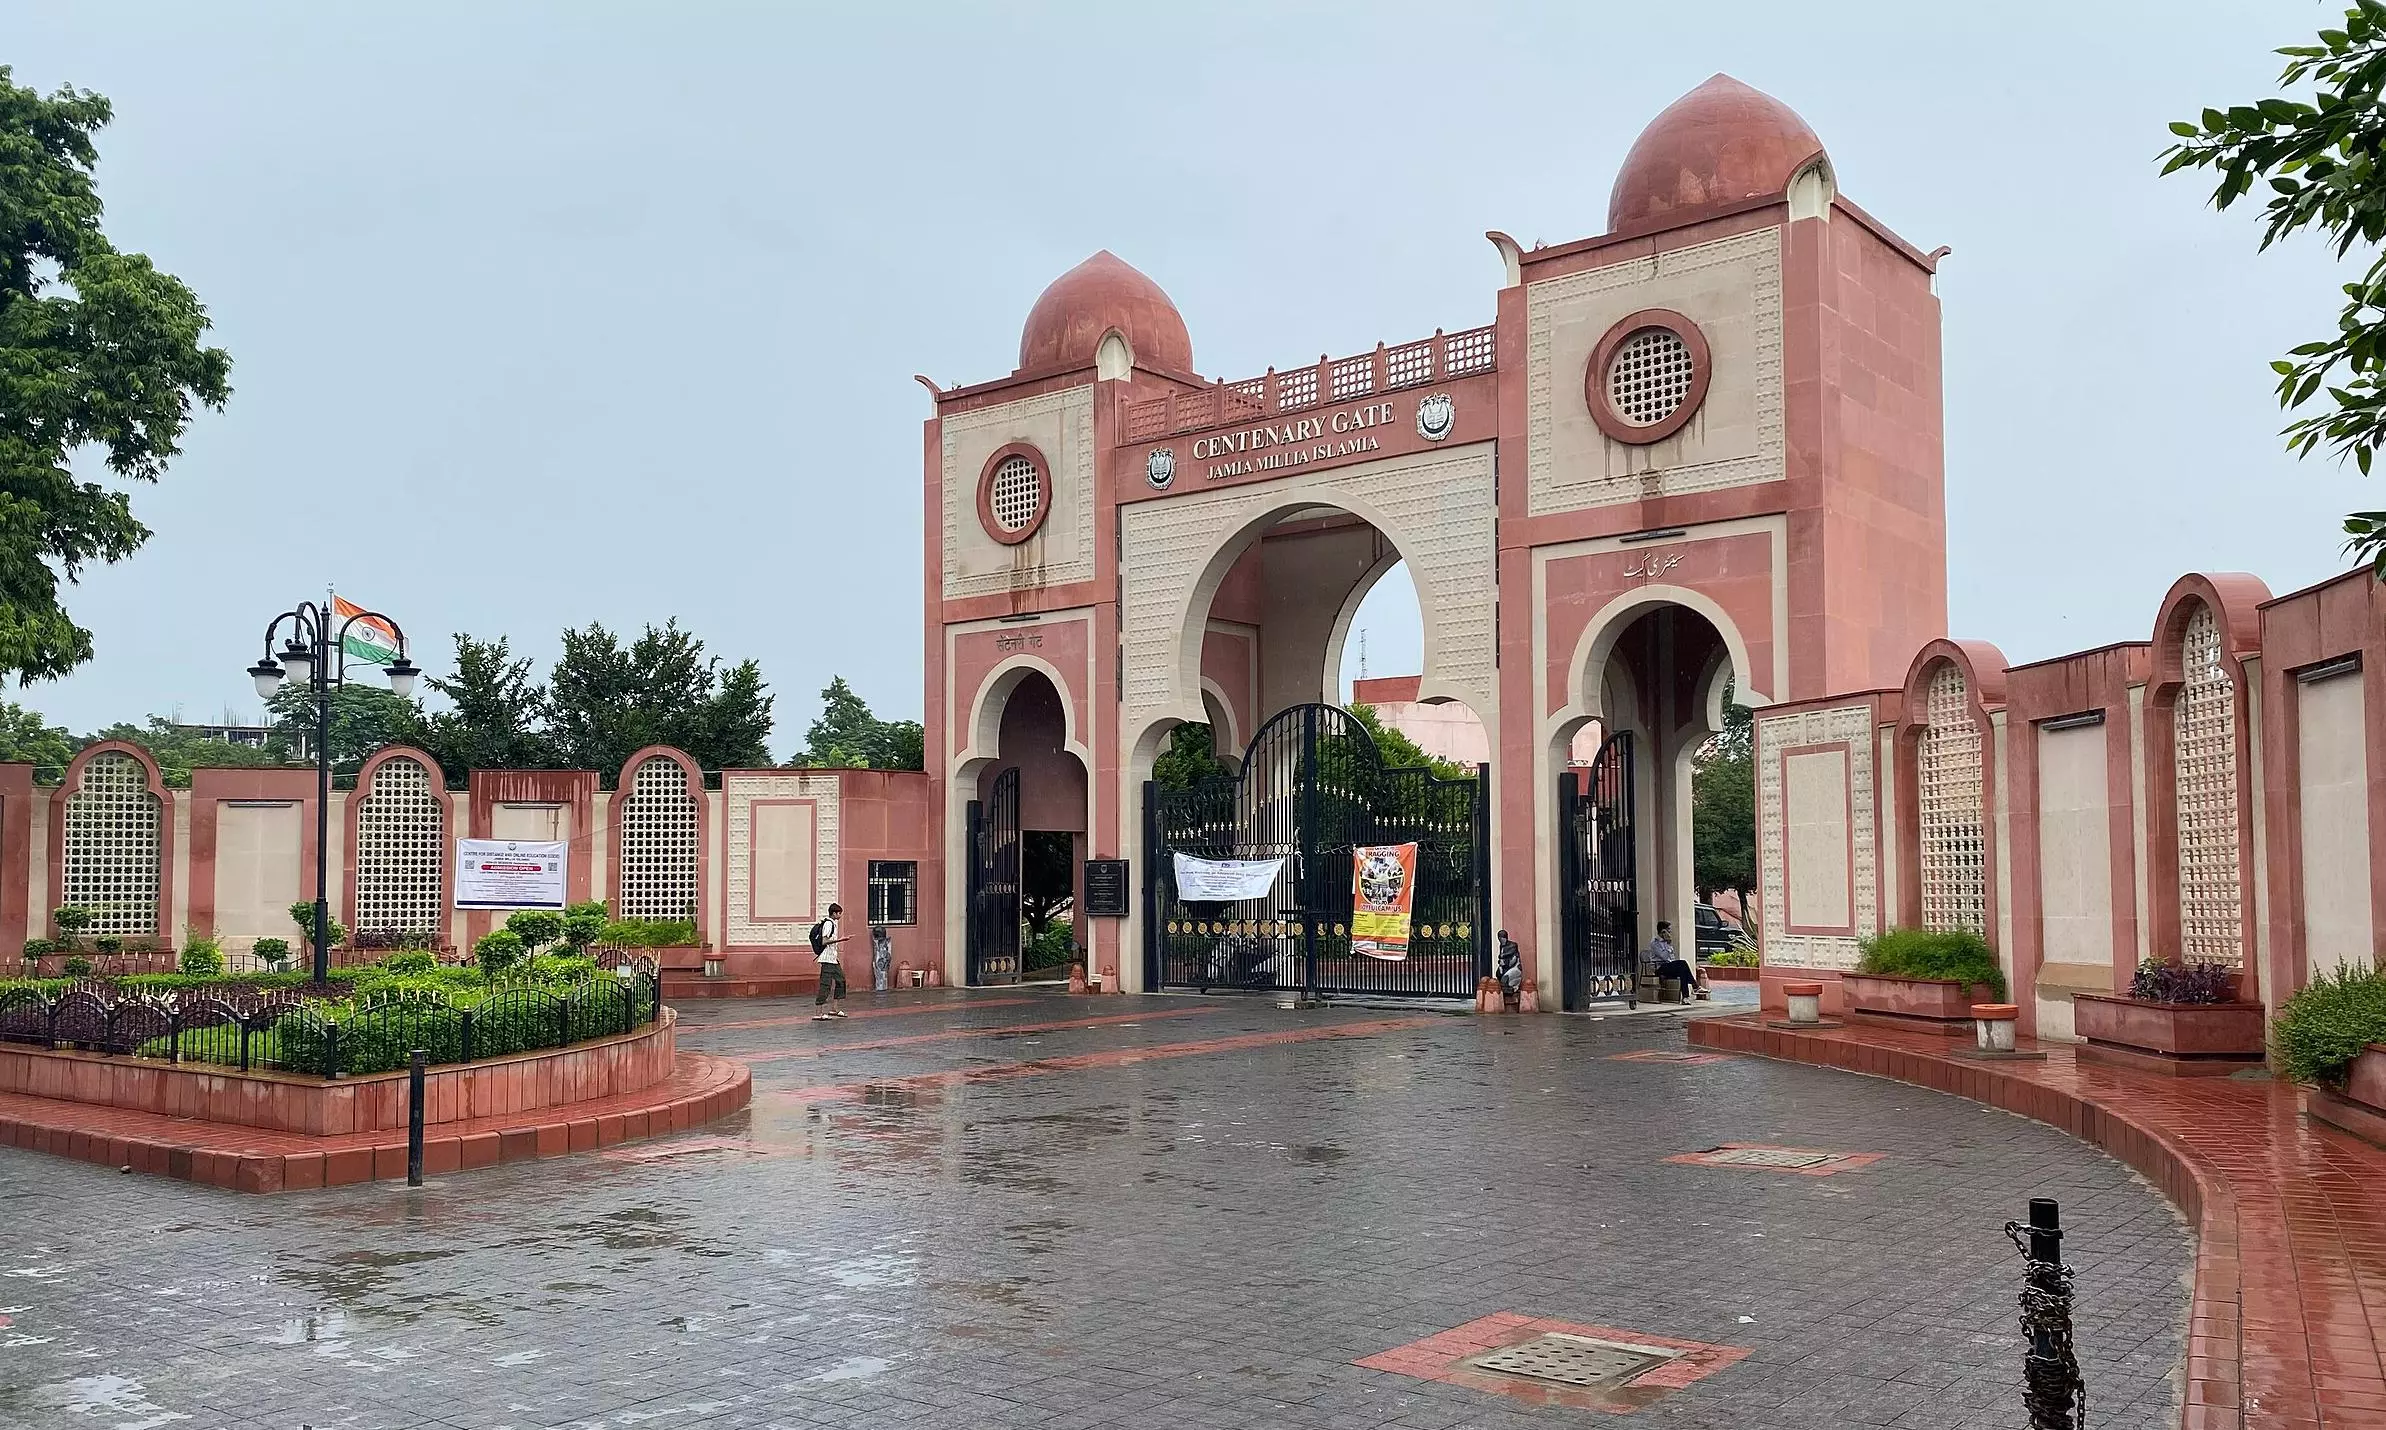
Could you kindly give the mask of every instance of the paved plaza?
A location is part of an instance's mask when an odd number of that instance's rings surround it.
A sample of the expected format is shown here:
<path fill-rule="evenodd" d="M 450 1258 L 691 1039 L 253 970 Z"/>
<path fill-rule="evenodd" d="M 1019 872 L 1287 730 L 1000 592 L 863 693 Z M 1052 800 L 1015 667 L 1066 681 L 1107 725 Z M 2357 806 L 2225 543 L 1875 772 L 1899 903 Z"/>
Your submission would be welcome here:
<path fill-rule="evenodd" d="M 2079 1350 L 2098 1427 L 2174 1425 L 2192 1245 L 2168 1203 L 2118 1163 L 2049 1128 L 1972 1103 L 1884 1080 L 1734 1056 L 1686 1060 L 1681 1017 L 1480 1019 L 1409 1007 L 1287 1011 L 1259 1001 L 987 991 L 860 997 L 848 1022 L 815 1024 L 808 1001 L 719 1003 L 682 1008 L 682 1046 L 749 1060 L 756 1079 L 751 1111 L 676 1138 L 455 1176 L 416 1192 L 386 1184 L 260 1198 L 0 1150 L 0 1425 L 81 1427 L 609 1427 L 1439 1427 L 1638 1423 L 1683 1427 L 2019 1426 L 2018 1262 L 2000 1227 L 2036 1194 L 2060 1198 L 2079 1275 Z M 1403 1373 L 1399 1349 L 1503 1314 L 1708 1348 L 1693 1379 L 1625 1419 Z M 1814 1165 L 1710 1165 L 1678 1159 L 1736 1144 L 1850 1155 Z"/>

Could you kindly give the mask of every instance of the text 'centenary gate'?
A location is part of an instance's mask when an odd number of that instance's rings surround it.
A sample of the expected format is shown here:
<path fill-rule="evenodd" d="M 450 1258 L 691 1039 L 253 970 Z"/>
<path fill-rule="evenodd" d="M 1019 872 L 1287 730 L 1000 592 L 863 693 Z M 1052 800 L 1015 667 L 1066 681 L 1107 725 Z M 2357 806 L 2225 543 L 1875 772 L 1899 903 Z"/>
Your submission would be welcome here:
<path fill-rule="evenodd" d="M 1290 707 L 1272 718 L 1248 744 L 1240 774 L 1214 777 L 1179 790 L 1146 784 L 1146 986 L 1464 997 L 1490 969 L 1488 765 L 1471 777 L 1443 778 L 1427 768 L 1386 768 L 1367 728 L 1347 710 L 1321 703 Z M 1404 959 L 1378 959 L 1352 951 L 1353 848 L 1410 843 L 1418 845 L 1409 948 Z M 1205 859 L 1284 861 L 1264 896 L 1236 901 L 1184 901 L 1178 896 L 1174 855 Z"/>
<path fill-rule="evenodd" d="M 968 975 L 970 984 L 1017 983 L 1021 974 L 1022 839 L 1020 825 L 1020 772 L 1016 766 L 1000 771 L 984 801 L 971 801 L 968 807 L 970 860 L 967 890 L 967 937 Z"/>
<path fill-rule="evenodd" d="M 1570 769 L 1560 772 L 1558 795 L 1558 860 L 1564 1008 L 1575 1011 L 1601 1001 L 1637 1002 L 1638 929 L 1633 741 L 1630 731 L 1614 733 L 1601 744 L 1587 772 Z"/>

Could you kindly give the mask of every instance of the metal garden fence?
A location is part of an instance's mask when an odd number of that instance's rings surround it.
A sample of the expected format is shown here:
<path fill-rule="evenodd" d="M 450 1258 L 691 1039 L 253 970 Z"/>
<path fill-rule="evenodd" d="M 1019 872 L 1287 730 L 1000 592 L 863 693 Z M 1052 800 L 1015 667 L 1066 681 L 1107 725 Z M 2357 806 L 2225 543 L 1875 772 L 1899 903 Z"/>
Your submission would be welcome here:
<path fill-rule="evenodd" d="M 637 959 L 612 972 L 595 974 L 562 986 L 495 982 L 478 1002 L 464 1007 L 442 990 L 423 988 L 369 990 L 342 1004 L 310 1000 L 289 989 L 241 996 L 194 989 L 163 997 L 95 981 L 77 984 L 52 996 L 29 986 L 0 991 L 0 1041 L 98 1053 L 334 1078 L 404 1069 L 412 1049 L 424 1049 L 438 1065 L 556 1047 L 629 1032 L 661 1018 L 660 973 L 652 959 Z"/>

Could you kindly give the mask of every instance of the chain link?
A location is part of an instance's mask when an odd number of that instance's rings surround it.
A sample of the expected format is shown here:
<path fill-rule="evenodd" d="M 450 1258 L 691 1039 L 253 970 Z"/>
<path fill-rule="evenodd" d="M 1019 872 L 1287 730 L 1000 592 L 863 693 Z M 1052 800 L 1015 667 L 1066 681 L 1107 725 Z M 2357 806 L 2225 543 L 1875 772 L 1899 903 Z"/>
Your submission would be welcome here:
<path fill-rule="evenodd" d="M 2025 1357 L 2024 1403 L 2033 1430 L 2087 1430 L 2087 1394 L 2079 1373 L 2073 1342 L 2071 1317 L 2073 1274 L 2063 1263 L 2039 1260 L 2030 1254 L 2031 1227 L 2019 1220 L 2006 1223 L 2005 1232 L 2025 1261 L 2025 1280 L 2020 1299 L 2019 1323 L 2031 1345 Z"/>

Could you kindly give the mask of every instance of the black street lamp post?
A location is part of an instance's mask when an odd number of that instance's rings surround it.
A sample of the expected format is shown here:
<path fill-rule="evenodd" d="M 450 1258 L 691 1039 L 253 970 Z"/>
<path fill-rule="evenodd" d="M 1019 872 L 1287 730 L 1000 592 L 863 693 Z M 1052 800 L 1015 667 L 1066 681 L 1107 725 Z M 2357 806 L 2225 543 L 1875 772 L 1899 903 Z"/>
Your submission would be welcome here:
<path fill-rule="evenodd" d="M 328 899 L 329 801 L 331 790 L 330 723 L 334 693 L 346 683 L 346 636 L 359 621 L 378 621 L 397 636 L 397 659 L 386 668 L 392 692 L 402 698 L 410 695 L 419 671 L 407 658 L 405 636 L 394 620 L 377 612 L 359 612 L 342 620 L 330 608 L 307 601 L 270 621 L 264 636 L 264 655 L 249 671 L 260 698 L 270 700 L 282 684 L 286 672 L 305 682 L 313 697 L 317 714 L 315 748 L 318 776 L 316 887 L 313 944 L 313 980 L 320 984 L 328 981 L 330 945 Z M 286 624 L 290 632 L 277 658 L 273 640 Z"/>

